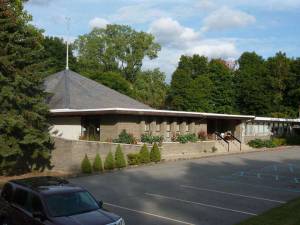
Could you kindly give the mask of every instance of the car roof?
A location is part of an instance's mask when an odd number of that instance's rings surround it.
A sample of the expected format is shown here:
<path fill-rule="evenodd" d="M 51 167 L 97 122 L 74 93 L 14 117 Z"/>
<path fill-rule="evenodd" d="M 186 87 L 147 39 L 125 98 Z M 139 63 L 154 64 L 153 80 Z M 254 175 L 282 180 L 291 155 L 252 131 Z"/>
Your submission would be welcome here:
<path fill-rule="evenodd" d="M 44 194 L 62 193 L 69 192 L 81 191 L 84 190 L 83 188 L 76 186 L 72 184 L 68 181 L 64 179 L 58 177 L 46 176 L 40 176 L 42 177 L 37 177 L 27 178 L 9 181 L 12 183 L 23 187 L 34 190 L 35 191 Z"/>

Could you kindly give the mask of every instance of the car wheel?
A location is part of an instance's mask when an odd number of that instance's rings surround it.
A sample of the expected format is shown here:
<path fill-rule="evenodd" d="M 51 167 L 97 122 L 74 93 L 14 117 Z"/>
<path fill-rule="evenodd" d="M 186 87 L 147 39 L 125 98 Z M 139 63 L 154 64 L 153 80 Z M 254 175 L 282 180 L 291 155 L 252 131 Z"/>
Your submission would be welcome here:
<path fill-rule="evenodd" d="M 11 223 L 9 219 L 5 218 L 0 220 L 0 225 L 11 225 Z"/>

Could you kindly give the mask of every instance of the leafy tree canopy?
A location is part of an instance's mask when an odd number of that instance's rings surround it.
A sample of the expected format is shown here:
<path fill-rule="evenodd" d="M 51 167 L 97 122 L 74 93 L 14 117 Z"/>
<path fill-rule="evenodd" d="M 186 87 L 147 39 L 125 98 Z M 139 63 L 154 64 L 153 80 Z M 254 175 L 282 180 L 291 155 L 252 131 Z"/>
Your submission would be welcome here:
<path fill-rule="evenodd" d="M 141 72 L 140 71 L 137 75 L 136 81 L 134 83 L 134 95 L 136 99 L 142 102 L 153 107 L 154 108 L 162 108 L 164 107 L 166 95 L 168 87 L 166 83 L 165 82 L 165 75 L 164 73 L 159 71 L 159 69 L 155 69 L 153 70 L 149 70 Z"/>
<path fill-rule="evenodd" d="M 133 82 L 141 68 L 143 59 L 146 57 L 153 59 L 157 57 L 157 54 L 161 46 L 154 41 L 154 36 L 148 33 L 143 32 L 139 32 L 126 25 L 107 25 L 107 28 L 95 28 L 88 34 L 80 36 L 75 42 L 75 47 L 77 51 L 81 70 L 84 70 L 90 68 L 98 69 L 103 72 L 111 71 L 120 72 L 128 81 Z"/>

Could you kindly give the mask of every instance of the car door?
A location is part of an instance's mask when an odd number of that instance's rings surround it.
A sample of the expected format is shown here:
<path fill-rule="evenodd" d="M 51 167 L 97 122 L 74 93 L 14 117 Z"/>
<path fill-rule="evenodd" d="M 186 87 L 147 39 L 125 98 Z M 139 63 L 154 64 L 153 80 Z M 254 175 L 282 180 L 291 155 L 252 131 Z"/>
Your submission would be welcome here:
<path fill-rule="evenodd" d="M 41 201 L 39 196 L 33 193 L 30 193 L 28 196 L 27 209 L 30 214 L 29 213 L 27 221 L 31 224 L 29 225 L 43 225 L 43 222 L 39 219 L 41 218 L 34 218 L 32 214 L 35 212 L 39 212 L 44 213 L 44 209 Z"/>
<path fill-rule="evenodd" d="M 16 188 L 16 189 L 13 200 L 13 208 L 15 209 L 15 213 L 17 220 L 17 225 L 23 224 L 38 225 L 43 225 L 42 221 L 39 220 L 41 219 L 35 218 L 33 217 L 32 213 L 35 212 L 43 212 L 43 207 L 39 197 L 35 194 L 24 189 L 18 188 Z"/>
<path fill-rule="evenodd" d="M 29 224 L 27 223 L 28 219 L 28 212 L 25 210 L 27 202 L 28 195 L 28 191 L 18 187 L 15 190 L 13 197 L 11 207 L 12 205 L 13 217 L 14 222 L 16 225 L 23 224 Z"/>

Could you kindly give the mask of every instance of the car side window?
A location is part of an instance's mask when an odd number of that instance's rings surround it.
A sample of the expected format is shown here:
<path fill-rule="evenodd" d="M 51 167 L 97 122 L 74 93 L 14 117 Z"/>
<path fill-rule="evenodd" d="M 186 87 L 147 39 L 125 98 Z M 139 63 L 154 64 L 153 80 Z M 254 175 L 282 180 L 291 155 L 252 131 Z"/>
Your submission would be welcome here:
<path fill-rule="evenodd" d="M 43 212 L 43 207 L 42 203 L 40 199 L 37 195 L 31 194 L 30 197 L 31 200 L 29 200 L 31 203 L 31 212 Z"/>
<path fill-rule="evenodd" d="M 24 209 L 26 209 L 26 205 L 28 196 L 28 192 L 25 190 L 18 188 L 16 188 L 15 193 L 13 197 L 13 203 L 19 206 Z"/>
<path fill-rule="evenodd" d="M 1 193 L 1 197 L 7 201 L 10 202 L 12 198 L 13 192 L 13 188 L 11 184 L 7 183 L 8 184 L 5 184 Z"/>

